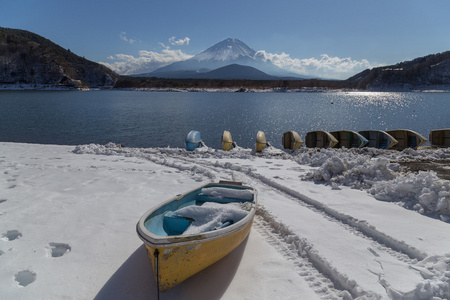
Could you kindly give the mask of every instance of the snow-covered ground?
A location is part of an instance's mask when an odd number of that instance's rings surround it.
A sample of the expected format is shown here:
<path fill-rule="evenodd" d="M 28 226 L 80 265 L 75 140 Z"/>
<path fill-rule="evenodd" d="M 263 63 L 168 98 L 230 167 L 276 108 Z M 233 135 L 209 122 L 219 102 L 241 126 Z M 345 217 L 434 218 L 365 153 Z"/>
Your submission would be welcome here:
<path fill-rule="evenodd" d="M 229 152 L 207 148 L 198 149 L 193 152 L 172 148 L 122 148 L 114 144 L 66 146 L 10 143 L 0 143 L 0 299 L 156 299 L 156 287 L 145 250 L 135 231 L 137 220 L 151 207 L 175 195 L 207 183 L 222 180 L 242 181 L 258 190 L 259 207 L 253 227 L 248 239 L 227 257 L 160 296 L 163 299 L 450 299 L 450 181 L 441 179 L 432 170 L 408 174 L 397 162 L 403 160 L 439 159 L 449 161 L 450 149 L 387 151 L 371 149 L 359 150 L 332 149 L 328 150 L 301 149 L 292 154 L 271 148 L 258 155 L 250 149 L 235 149 Z"/>

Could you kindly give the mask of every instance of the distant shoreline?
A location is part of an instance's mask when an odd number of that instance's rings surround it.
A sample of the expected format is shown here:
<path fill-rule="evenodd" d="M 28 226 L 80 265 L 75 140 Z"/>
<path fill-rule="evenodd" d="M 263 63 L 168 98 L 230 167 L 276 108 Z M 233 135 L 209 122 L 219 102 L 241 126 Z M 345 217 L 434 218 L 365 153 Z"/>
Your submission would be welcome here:
<path fill-rule="evenodd" d="M 257 87 L 253 88 L 239 87 L 179 87 L 123 87 L 79 88 L 71 86 L 46 84 L 0 84 L 0 91 L 79 91 L 102 90 L 134 91 L 151 92 L 207 92 L 212 93 L 216 92 L 223 93 L 243 92 L 248 93 L 298 93 L 305 92 L 309 93 L 314 92 L 432 92 L 441 93 L 450 92 L 450 85 L 446 86 L 431 86 L 388 89 L 368 89 L 346 88 L 312 87 L 290 88 L 268 87 Z"/>

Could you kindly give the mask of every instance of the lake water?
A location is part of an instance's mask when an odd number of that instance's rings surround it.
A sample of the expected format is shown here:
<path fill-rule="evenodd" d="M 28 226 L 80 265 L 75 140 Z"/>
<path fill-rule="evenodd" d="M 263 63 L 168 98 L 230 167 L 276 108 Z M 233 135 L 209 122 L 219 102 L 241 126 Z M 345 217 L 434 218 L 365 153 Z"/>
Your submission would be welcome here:
<path fill-rule="evenodd" d="M 224 130 L 229 130 L 239 146 L 253 148 L 257 131 L 261 130 L 265 132 L 267 140 L 273 145 L 281 148 L 281 138 L 284 131 L 295 130 L 304 138 L 308 131 L 317 130 L 331 131 L 344 129 L 357 131 L 371 129 L 386 130 L 404 128 L 416 131 L 427 137 L 431 129 L 450 128 L 450 93 L 392 93 L 376 92 L 256 93 L 150 92 L 128 91 L 0 91 L 0 141 L 72 145 L 92 143 L 104 144 L 112 142 L 131 147 L 184 147 L 184 141 L 189 130 L 199 130 L 205 144 L 214 148 L 221 148 L 221 136 Z"/>

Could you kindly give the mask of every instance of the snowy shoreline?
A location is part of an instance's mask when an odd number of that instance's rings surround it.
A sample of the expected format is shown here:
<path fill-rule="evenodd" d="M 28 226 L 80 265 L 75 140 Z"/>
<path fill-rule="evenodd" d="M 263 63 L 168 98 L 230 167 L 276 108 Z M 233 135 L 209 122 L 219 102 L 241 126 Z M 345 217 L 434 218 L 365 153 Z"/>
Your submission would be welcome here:
<path fill-rule="evenodd" d="M 424 170 L 417 173 L 408 172 L 397 163 L 391 161 L 419 161 L 423 159 L 449 160 L 450 166 L 450 149 L 446 148 L 437 149 L 425 148 L 421 150 L 407 149 L 400 151 L 394 151 L 371 148 L 353 149 L 318 149 L 302 148 L 293 153 L 274 148 L 270 148 L 263 152 L 262 157 L 277 158 L 282 155 L 284 159 L 291 159 L 301 165 L 308 165 L 316 168 L 305 174 L 301 179 L 326 183 L 339 190 L 340 186 L 346 186 L 356 189 L 365 190 L 379 200 L 399 203 L 422 214 L 434 215 L 440 217 L 442 221 L 450 222 L 450 181 L 440 179 L 434 171 L 428 171 Z M 145 157 L 148 150 L 141 148 L 124 148 L 113 143 L 105 145 L 80 145 L 75 148 L 74 153 L 83 154 L 95 154 L 118 155 Z M 219 158 L 228 157 L 248 158 L 252 155 L 256 155 L 255 150 L 239 148 L 230 152 L 226 152 L 205 147 L 197 149 L 192 155 L 197 158 L 215 156 Z M 150 150 L 166 154 L 191 155 L 183 149 L 171 148 L 153 148 Z"/>
<path fill-rule="evenodd" d="M 152 273 L 141 242 L 135 233 L 135 225 L 142 214 L 153 206 L 175 195 L 207 183 L 222 180 L 236 180 L 257 188 L 259 197 L 259 208 L 251 233 L 246 242 L 227 257 L 161 296 L 161 299 L 298 299 L 298 294 L 307 299 L 448 299 L 450 295 L 450 247 L 448 213 L 450 181 L 439 179 L 434 172 L 408 173 L 394 161 L 432 159 L 446 161 L 450 160 L 450 149 L 392 151 L 331 149 L 327 150 L 301 149 L 292 154 L 272 147 L 257 155 L 253 150 L 239 148 L 229 152 L 207 148 L 190 152 L 176 148 L 123 148 L 115 144 L 67 146 L 9 143 L 1 142 L 0 147 L 0 191 L 0 216 L 2 223 L 0 246 L 0 289 L 5 299 L 81 299 L 106 299 L 115 298 L 153 299 L 156 291 Z"/>

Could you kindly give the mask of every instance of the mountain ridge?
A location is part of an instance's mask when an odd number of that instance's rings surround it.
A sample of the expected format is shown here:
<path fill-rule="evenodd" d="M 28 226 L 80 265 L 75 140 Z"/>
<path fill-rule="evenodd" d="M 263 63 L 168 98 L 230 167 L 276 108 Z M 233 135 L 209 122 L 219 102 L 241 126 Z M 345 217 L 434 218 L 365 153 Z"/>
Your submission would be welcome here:
<path fill-rule="evenodd" d="M 103 87 L 112 87 L 119 77 L 119 75 L 104 66 L 81 57 L 45 38 L 39 35 L 25 30 L 5 28 L 0 27 L 0 55 L 1 59 L 0 78 L 0 83 L 5 84 L 17 84 L 44 85 L 76 88 Z"/>
<path fill-rule="evenodd" d="M 425 87 L 442 87 L 446 89 L 450 88 L 450 51 L 428 55 L 408 61 L 401 62 L 394 65 L 378 67 L 371 69 L 367 69 L 347 79 L 349 81 L 357 82 L 358 89 L 375 90 L 404 90 L 421 89 Z"/>

